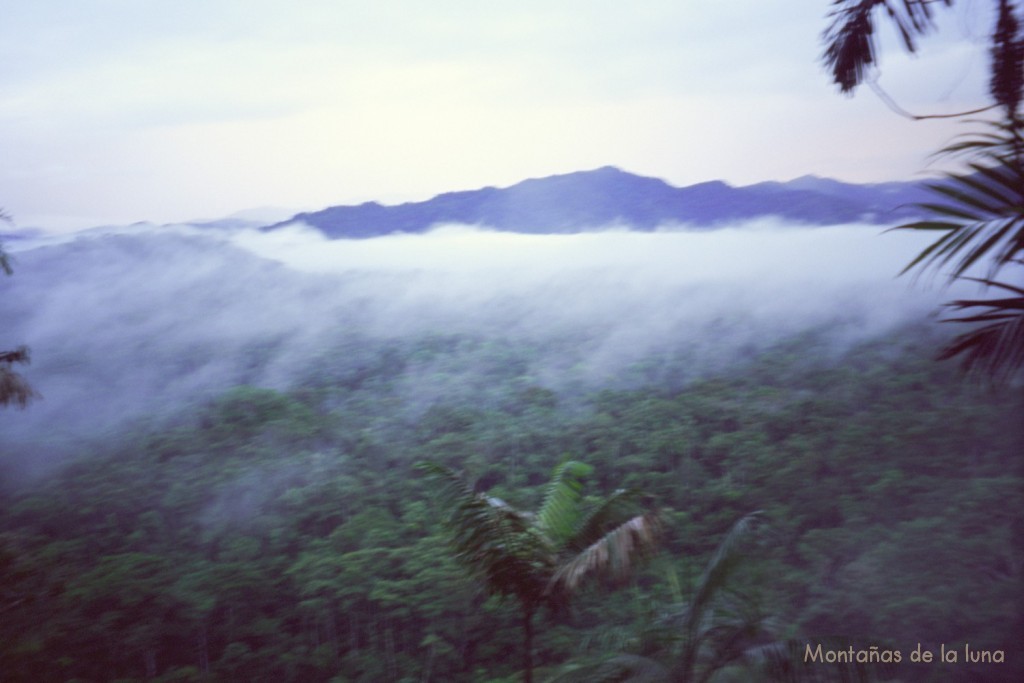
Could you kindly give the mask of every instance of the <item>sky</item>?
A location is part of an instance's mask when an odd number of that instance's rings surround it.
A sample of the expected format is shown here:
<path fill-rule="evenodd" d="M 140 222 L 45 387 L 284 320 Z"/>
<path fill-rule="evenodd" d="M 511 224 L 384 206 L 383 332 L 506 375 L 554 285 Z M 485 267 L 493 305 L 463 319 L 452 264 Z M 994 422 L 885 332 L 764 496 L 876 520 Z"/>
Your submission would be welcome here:
<path fill-rule="evenodd" d="M 841 96 L 821 66 L 821 37 L 830 3 L 823 0 L 647 0 L 631 3 L 584 0 L 441 0 L 423 1 L 279 0 L 38 0 L 6 6 L 0 62 L 0 204 L 19 226 L 63 230 L 140 221 L 181 222 L 270 207 L 286 213 L 373 200 L 389 203 L 424 200 L 441 192 L 514 184 L 520 180 L 611 165 L 683 186 L 716 178 L 738 185 L 817 174 L 856 183 L 921 178 L 931 154 L 964 128 L 949 120 L 913 122 L 899 117 L 865 87 L 852 98 Z M 991 2 L 959 0 L 953 10 L 942 10 L 938 30 L 914 57 L 904 55 L 895 36 L 883 30 L 879 82 L 906 110 L 931 114 L 984 106 Z"/>

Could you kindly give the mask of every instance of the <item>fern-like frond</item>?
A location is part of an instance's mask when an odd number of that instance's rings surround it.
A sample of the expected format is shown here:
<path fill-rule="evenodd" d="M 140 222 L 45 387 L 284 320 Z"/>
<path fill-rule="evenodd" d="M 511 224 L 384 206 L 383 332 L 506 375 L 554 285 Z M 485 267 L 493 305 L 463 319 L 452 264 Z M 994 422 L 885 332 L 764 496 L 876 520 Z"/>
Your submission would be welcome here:
<path fill-rule="evenodd" d="M 436 481 L 442 484 L 441 492 L 447 503 L 455 502 L 474 497 L 474 491 L 461 476 L 451 469 L 433 461 L 425 461 L 417 464 L 416 468 L 425 472 Z"/>
<path fill-rule="evenodd" d="M 534 529 L 530 517 L 497 499 L 476 493 L 460 476 L 450 469 L 435 463 L 422 463 L 418 467 L 442 483 L 442 494 L 451 510 L 448 525 L 452 533 L 452 543 L 457 560 L 483 579 L 488 592 L 497 595 L 513 595 L 528 603 L 534 603 L 543 592 L 545 581 L 555 561 L 544 540 Z"/>
<path fill-rule="evenodd" d="M 580 504 L 582 497 L 582 479 L 590 475 L 594 469 L 589 465 L 578 461 L 568 460 L 558 466 L 546 488 L 544 499 L 536 518 L 539 528 L 551 541 L 555 546 L 560 547 L 574 533 L 580 514 Z"/>

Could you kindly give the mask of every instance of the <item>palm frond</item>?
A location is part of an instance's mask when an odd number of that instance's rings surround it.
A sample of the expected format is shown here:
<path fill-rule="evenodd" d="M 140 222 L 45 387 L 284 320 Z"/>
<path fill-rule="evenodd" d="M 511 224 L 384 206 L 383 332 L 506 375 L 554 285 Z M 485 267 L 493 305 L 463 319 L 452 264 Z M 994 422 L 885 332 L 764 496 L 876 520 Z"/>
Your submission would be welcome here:
<path fill-rule="evenodd" d="M 826 47 L 822 60 L 843 93 L 849 93 L 862 82 L 868 69 L 877 63 L 875 43 L 875 27 L 872 15 L 877 8 L 884 8 L 899 32 L 906 48 L 910 53 L 917 50 L 916 37 L 926 34 L 933 26 L 933 12 L 930 6 L 932 0 L 903 0 L 898 4 L 893 0 L 835 0 L 829 16 L 831 21 L 823 36 Z M 943 4 L 949 6 L 953 0 L 942 0 Z"/>
<path fill-rule="evenodd" d="M 746 515 L 735 523 L 718 547 L 705 568 L 689 604 L 687 621 L 689 625 L 697 622 L 707 606 L 718 592 L 724 587 L 743 557 L 743 546 L 763 518 L 762 511 L 756 511 Z M 686 630 L 692 630 L 689 626 Z"/>
<path fill-rule="evenodd" d="M 543 540 L 532 528 L 532 522 L 529 516 L 494 498 L 478 494 L 454 471 L 437 463 L 427 462 L 417 466 L 443 483 L 442 494 L 451 508 L 448 525 L 452 533 L 452 544 L 457 559 L 474 573 L 482 576 L 488 593 L 500 595 L 514 595 L 528 603 L 535 602 L 535 596 L 542 594 L 544 583 L 538 574 L 546 576 L 537 563 L 553 565 L 556 560 L 547 549 Z"/>
<path fill-rule="evenodd" d="M 950 302 L 947 306 L 955 310 L 982 309 L 978 312 L 944 319 L 944 322 L 968 323 L 978 325 L 969 331 L 959 335 L 939 353 L 938 359 L 943 360 L 962 355 L 963 368 L 968 373 L 980 372 L 998 381 L 1007 379 L 1024 367 L 1024 289 L 1004 283 L 987 280 L 977 280 L 988 286 L 1007 290 L 1019 296 L 988 299 L 967 299 Z"/>
<path fill-rule="evenodd" d="M 1006 186 L 996 184 L 992 177 L 975 171 L 972 175 L 950 174 L 945 183 L 927 185 L 928 189 L 944 198 L 947 203 L 921 203 L 919 208 L 932 214 L 932 218 L 899 226 L 898 230 L 937 231 L 945 233 L 914 258 L 903 270 L 901 274 L 919 268 L 923 271 L 938 269 L 952 263 L 948 278 L 955 279 L 962 276 L 976 264 L 987 260 L 989 264 L 989 278 L 1024 252 L 1024 172 L 1016 177 L 1015 197 L 1009 193 Z"/>
<path fill-rule="evenodd" d="M 959 137 L 936 154 L 943 156 L 969 155 L 970 159 L 964 172 L 946 174 L 944 181 L 925 186 L 943 202 L 918 204 L 932 217 L 894 228 L 902 230 L 922 230 L 943 233 L 904 268 L 901 274 L 917 269 L 918 273 L 948 268 L 948 280 L 973 280 L 989 287 L 1004 289 L 1017 296 L 985 299 L 961 299 L 947 304 L 948 308 L 969 313 L 948 318 L 943 321 L 972 324 L 972 329 L 955 337 L 938 355 L 939 360 L 960 357 L 963 369 L 969 374 L 983 374 L 998 382 L 1008 380 L 1024 367 L 1024 290 L 995 280 L 1008 267 L 1021 265 L 1024 252 L 1024 122 L 1011 112 L 1004 120 L 973 122 L 984 126 L 982 131 Z M 986 278 L 968 277 L 968 273 L 984 263 L 986 268 Z"/>
<path fill-rule="evenodd" d="M 995 208 L 997 213 L 1007 206 L 1013 205 L 1019 197 L 1020 189 L 1013 184 L 1012 177 L 1007 177 L 1004 172 L 1000 172 L 998 167 L 987 166 L 974 162 L 968 164 L 974 175 L 959 175 L 960 182 L 980 196 L 986 197 L 995 202 L 991 206 Z"/>
<path fill-rule="evenodd" d="M 442 484 L 442 495 L 451 502 L 466 498 L 472 498 L 475 494 L 462 477 L 453 470 L 436 462 L 425 461 L 416 464 L 415 468 L 425 472 L 429 476 Z"/>
<path fill-rule="evenodd" d="M 863 81 L 867 69 L 876 62 L 876 51 L 874 37 L 875 29 L 871 14 L 877 4 L 881 4 L 881 0 L 861 0 L 857 2 L 838 3 L 830 14 L 832 21 L 823 37 L 826 44 L 826 49 L 822 59 L 832 74 L 834 82 L 839 85 L 842 92 L 846 93 L 850 92 Z"/>
<path fill-rule="evenodd" d="M 557 466 L 546 488 L 544 499 L 536 518 L 540 528 L 558 547 L 573 534 L 580 515 L 580 502 L 582 498 L 582 479 L 592 473 L 593 467 L 579 461 L 568 460 Z"/>
<path fill-rule="evenodd" d="M 1007 197 L 998 193 L 998 188 L 992 186 L 983 179 L 976 179 L 970 175 L 949 174 L 946 183 L 926 183 L 926 188 L 952 201 L 953 205 L 921 205 L 935 212 L 972 222 L 990 218 L 997 218 L 1016 211 L 1018 197 Z M 993 199 L 996 195 L 1000 199 Z"/>
<path fill-rule="evenodd" d="M 692 680 L 701 652 L 706 650 L 705 645 L 714 634 L 715 619 L 709 613 L 709 608 L 723 590 L 728 586 L 730 578 L 744 557 L 743 547 L 762 518 L 762 511 L 754 511 L 737 521 L 716 549 L 697 584 L 691 599 L 677 619 L 682 647 L 674 667 L 677 679 Z M 728 628 L 738 636 L 750 638 L 750 633 L 759 627 L 760 617 L 756 616 L 752 619 L 743 619 Z M 731 651 L 720 654 L 729 656 L 717 665 L 719 666 L 738 657 L 735 648 L 739 647 L 739 642 L 730 644 Z M 712 648 L 712 657 L 718 656 L 717 652 Z M 712 667 L 705 667 L 706 672 Z"/>
<path fill-rule="evenodd" d="M 1018 150 L 1020 135 L 1021 121 L 1012 119 L 991 120 L 987 119 L 967 119 L 962 122 L 971 127 L 972 131 L 958 135 L 948 144 L 931 155 L 936 158 L 962 155 L 983 156 L 990 161 L 1012 158 Z"/>
<path fill-rule="evenodd" d="M 635 561 L 654 550 L 660 531 L 660 520 L 656 513 L 647 513 L 634 517 L 610 531 L 566 562 L 554 573 L 547 587 L 547 593 L 572 592 L 585 577 L 598 574 L 620 579 L 627 575 Z"/>
<path fill-rule="evenodd" d="M 1020 103 L 1024 84 L 1022 80 L 1022 64 L 1024 64 L 1024 45 L 1021 44 L 1019 23 L 1016 17 L 1016 9 L 1012 3 L 1007 0 L 1002 0 L 998 5 L 998 17 L 996 29 L 993 35 L 991 52 L 992 58 L 989 90 L 994 99 L 1004 108 L 1010 116 L 1015 116 Z"/>
<path fill-rule="evenodd" d="M 611 529 L 620 524 L 622 520 L 631 517 L 630 512 L 639 496 L 639 492 L 631 489 L 619 489 L 598 504 L 592 507 L 581 515 L 571 537 L 567 539 L 564 547 L 567 551 L 575 553 L 581 551 L 595 543 Z"/>

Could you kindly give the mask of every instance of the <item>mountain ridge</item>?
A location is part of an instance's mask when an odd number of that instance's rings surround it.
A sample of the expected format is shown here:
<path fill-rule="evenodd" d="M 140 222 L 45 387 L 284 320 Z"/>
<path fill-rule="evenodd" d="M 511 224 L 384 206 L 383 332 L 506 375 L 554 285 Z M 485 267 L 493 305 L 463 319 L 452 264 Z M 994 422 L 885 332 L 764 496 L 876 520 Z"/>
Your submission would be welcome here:
<path fill-rule="evenodd" d="M 807 175 L 787 182 L 770 181 L 737 187 L 717 179 L 679 188 L 661 179 L 634 174 L 610 165 L 595 169 L 528 179 L 504 188 L 490 187 L 441 193 L 428 200 L 387 205 L 372 201 L 354 205 L 340 205 L 298 215 L 262 228 L 271 231 L 301 221 L 331 238 L 363 239 L 397 233 L 421 233 L 444 223 L 479 225 L 501 231 L 535 234 L 569 234 L 622 225 L 634 230 L 650 231 L 664 225 L 683 225 L 711 230 L 724 224 L 767 216 L 810 225 L 830 225 L 859 222 L 888 224 L 916 217 L 912 204 L 925 200 L 926 192 L 918 182 L 891 182 L 872 184 L 855 184 Z"/>

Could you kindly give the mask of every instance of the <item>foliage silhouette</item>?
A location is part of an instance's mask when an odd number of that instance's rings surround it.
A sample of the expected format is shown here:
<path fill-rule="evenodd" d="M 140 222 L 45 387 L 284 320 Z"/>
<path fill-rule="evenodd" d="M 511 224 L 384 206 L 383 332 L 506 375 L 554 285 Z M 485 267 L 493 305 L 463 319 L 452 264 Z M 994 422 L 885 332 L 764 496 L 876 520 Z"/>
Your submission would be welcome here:
<path fill-rule="evenodd" d="M 1024 370 L 1024 297 L 1022 271 L 1024 264 L 1024 142 L 1020 133 L 1024 123 L 1018 113 L 1024 79 L 1024 43 L 1013 2 L 999 0 L 991 44 L 990 95 L 1002 113 L 1001 121 L 980 121 L 981 132 L 958 139 L 937 153 L 941 156 L 967 156 L 965 168 L 927 186 L 941 201 L 918 205 L 929 217 L 897 227 L 903 229 L 938 232 L 940 236 L 905 267 L 904 271 L 949 268 L 948 280 L 972 280 L 987 289 L 1001 289 L 1001 297 L 954 300 L 947 307 L 971 313 L 945 319 L 973 326 L 940 351 L 939 360 L 962 356 L 962 367 L 969 373 L 977 372 L 996 381 L 1009 381 Z M 916 51 L 915 38 L 933 28 L 933 11 L 928 0 L 903 0 L 901 8 L 888 0 L 837 0 L 830 15 L 833 21 L 823 36 L 826 45 L 823 60 L 843 93 L 848 93 L 867 78 L 867 71 L 877 63 L 871 14 L 878 8 L 884 8 L 898 28 L 908 51 Z M 969 277 L 970 269 L 985 265 L 985 277 Z"/>
<path fill-rule="evenodd" d="M 899 31 L 905 47 L 910 52 L 917 52 L 916 38 L 925 34 L 934 27 L 933 18 L 932 0 L 903 0 L 899 3 L 889 0 L 835 0 L 830 15 L 831 23 L 823 35 L 826 46 L 823 60 L 833 76 L 834 81 L 844 93 L 851 93 L 865 78 L 867 71 L 878 62 L 874 39 L 875 26 L 872 15 L 876 9 L 884 8 Z M 940 0 L 947 6 L 952 5 L 952 0 Z"/>

